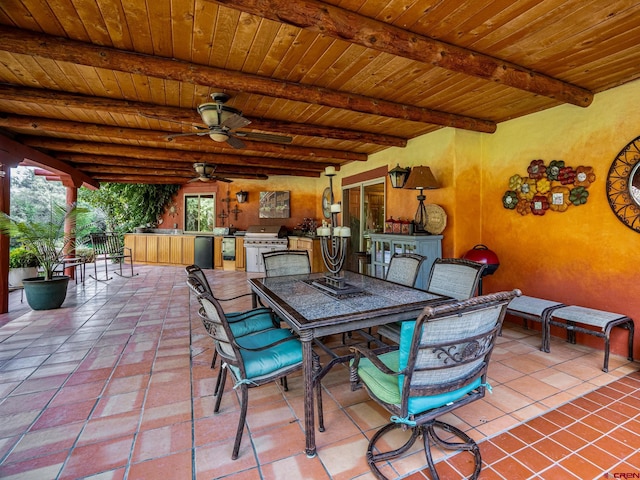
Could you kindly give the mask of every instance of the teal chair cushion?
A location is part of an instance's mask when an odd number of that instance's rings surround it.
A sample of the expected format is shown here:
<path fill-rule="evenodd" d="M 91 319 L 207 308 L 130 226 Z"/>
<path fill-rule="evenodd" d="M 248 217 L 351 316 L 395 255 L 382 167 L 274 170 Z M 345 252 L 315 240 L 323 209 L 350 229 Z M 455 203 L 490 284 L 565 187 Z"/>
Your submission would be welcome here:
<path fill-rule="evenodd" d="M 258 379 L 263 376 L 272 376 L 275 372 L 286 369 L 302 362 L 302 349 L 300 341 L 286 329 L 279 329 L 275 328 L 236 339 L 236 341 L 241 347 L 248 348 L 255 348 L 267 345 L 279 340 L 286 338 L 290 338 L 290 340 L 266 349 L 257 351 L 242 350 L 241 353 L 243 358 L 247 380 Z M 240 378 L 239 371 L 236 367 L 231 366 L 236 378 Z"/>
<path fill-rule="evenodd" d="M 255 313 L 247 312 L 241 312 L 245 315 L 239 315 L 232 319 L 229 319 L 229 327 L 236 338 L 245 336 L 253 333 L 262 331 L 266 329 L 271 329 L 275 327 L 269 310 L 264 309 L 264 312 Z M 228 318 L 228 315 L 224 315 Z"/>

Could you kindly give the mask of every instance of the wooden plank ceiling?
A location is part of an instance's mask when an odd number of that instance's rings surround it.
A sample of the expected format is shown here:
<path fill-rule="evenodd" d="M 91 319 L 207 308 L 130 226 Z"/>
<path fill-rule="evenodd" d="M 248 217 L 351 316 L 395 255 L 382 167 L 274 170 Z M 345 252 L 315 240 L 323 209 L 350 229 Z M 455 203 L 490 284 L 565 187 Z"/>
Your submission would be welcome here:
<path fill-rule="evenodd" d="M 403 148 L 409 139 L 448 126 L 491 134 L 500 122 L 566 103 L 586 109 L 596 93 L 640 78 L 640 2 L 616 0 L 327 0 L 182 0 L 160 1 L 136 0 L 3 0 L 0 4 L 0 132 L 7 141 L 44 152 L 59 163 L 47 165 L 38 154 L 23 163 L 43 166 L 54 172 L 80 172 L 80 178 L 97 182 L 184 183 L 195 176 L 193 162 L 216 164 L 216 174 L 229 179 L 264 178 L 275 175 L 319 177 L 325 166 L 367 160 L 368 155 L 394 146 Z M 250 124 L 232 130 L 232 135 L 261 134 L 285 136 L 291 143 L 275 143 L 245 136 L 243 149 L 214 141 L 207 135 L 167 137 L 177 133 L 210 133 L 196 109 L 218 91 L 231 96 L 225 105 L 241 111 Z"/>

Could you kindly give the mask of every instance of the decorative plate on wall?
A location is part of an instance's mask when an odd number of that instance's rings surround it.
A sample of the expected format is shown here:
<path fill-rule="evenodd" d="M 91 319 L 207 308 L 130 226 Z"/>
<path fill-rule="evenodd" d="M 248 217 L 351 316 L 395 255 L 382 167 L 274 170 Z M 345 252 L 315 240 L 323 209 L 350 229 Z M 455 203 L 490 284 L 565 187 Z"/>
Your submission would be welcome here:
<path fill-rule="evenodd" d="M 447 222 L 447 216 L 445 210 L 441 206 L 434 204 L 427 204 L 425 206 L 427 214 L 427 223 L 425 226 L 426 231 L 432 234 L 441 234 L 445 230 Z"/>
<path fill-rule="evenodd" d="M 323 214 L 325 218 L 330 218 L 331 216 L 331 191 L 329 187 L 327 187 L 324 191 L 322 197 L 322 206 Z"/>

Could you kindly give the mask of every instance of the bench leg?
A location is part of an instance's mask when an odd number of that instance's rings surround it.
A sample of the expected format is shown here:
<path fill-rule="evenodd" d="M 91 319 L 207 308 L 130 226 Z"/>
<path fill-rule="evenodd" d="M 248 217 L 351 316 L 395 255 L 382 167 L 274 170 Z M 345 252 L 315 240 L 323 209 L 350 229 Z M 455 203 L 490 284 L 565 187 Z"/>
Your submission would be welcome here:
<path fill-rule="evenodd" d="M 605 342 L 605 349 L 603 369 L 604 373 L 608 372 L 609 351 L 610 347 L 610 333 L 614 326 L 620 327 L 628 331 L 628 355 L 627 359 L 633 362 L 633 347 L 634 327 L 633 320 L 629 320 L 623 323 L 611 324 L 606 326 L 604 334 Z"/>
<path fill-rule="evenodd" d="M 629 361 L 633 361 L 633 352 L 634 330 L 634 324 L 632 320 L 631 320 L 626 324 L 626 328 L 628 329 L 628 357 L 627 357 Z"/>

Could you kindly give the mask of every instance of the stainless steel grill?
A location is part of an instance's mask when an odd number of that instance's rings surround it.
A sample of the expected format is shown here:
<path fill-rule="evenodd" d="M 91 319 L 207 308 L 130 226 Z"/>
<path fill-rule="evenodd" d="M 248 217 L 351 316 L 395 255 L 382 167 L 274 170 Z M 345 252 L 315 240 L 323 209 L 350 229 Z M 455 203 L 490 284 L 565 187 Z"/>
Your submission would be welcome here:
<path fill-rule="evenodd" d="M 286 236 L 286 227 L 277 225 L 268 225 L 264 226 L 256 225 L 248 228 L 244 237 L 244 246 L 246 250 L 246 272 L 264 272 L 264 267 L 262 257 L 262 253 L 276 250 L 283 250 L 287 249 L 288 243 L 288 239 Z"/>

